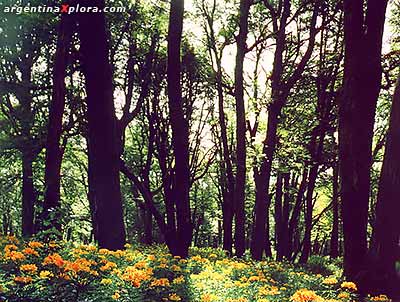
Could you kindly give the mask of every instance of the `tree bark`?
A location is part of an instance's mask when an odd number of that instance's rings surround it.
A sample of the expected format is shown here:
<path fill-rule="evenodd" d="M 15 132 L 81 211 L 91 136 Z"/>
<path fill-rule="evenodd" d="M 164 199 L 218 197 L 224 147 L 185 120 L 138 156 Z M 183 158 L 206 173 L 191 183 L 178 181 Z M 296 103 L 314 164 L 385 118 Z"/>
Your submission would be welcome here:
<path fill-rule="evenodd" d="M 177 228 L 175 242 L 170 247 L 172 254 L 186 258 L 188 255 L 188 249 L 191 243 L 193 229 L 190 212 L 190 201 L 189 197 L 190 183 L 189 154 L 189 125 L 184 115 L 181 82 L 181 56 L 180 56 L 183 21 L 184 5 L 184 0 L 171 0 L 168 36 L 168 62 L 167 71 L 169 110 L 170 121 L 172 129 L 172 140 L 175 159 L 174 179 L 173 188 L 173 197 L 176 208 L 176 214 Z"/>
<path fill-rule="evenodd" d="M 83 13 L 78 15 L 79 28 L 83 66 L 86 80 L 87 104 L 89 168 L 89 186 L 90 194 L 94 202 L 96 227 L 95 234 L 100 247 L 112 250 L 123 249 L 125 242 L 125 230 L 124 226 L 119 174 L 119 155 L 115 113 L 113 98 L 113 91 L 112 76 L 109 61 L 109 46 L 107 40 L 105 13 Z M 100 8 L 104 8 L 104 0 L 97 0 L 93 3 Z M 86 1 L 81 1 L 80 6 L 88 6 Z"/>
<path fill-rule="evenodd" d="M 337 163 L 333 168 L 333 186 L 332 207 L 333 217 L 331 237 L 330 246 L 330 256 L 331 258 L 335 258 L 339 257 L 339 201 L 339 181 L 338 177 L 339 173 Z"/>
<path fill-rule="evenodd" d="M 280 256 L 281 260 L 284 258 L 288 259 L 289 241 L 288 243 L 289 237 L 289 224 L 290 206 L 292 195 L 290 191 L 294 185 L 290 183 L 290 173 L 285 173 L 283 176 L 284 195 L 282 211 L 282 219 L 280 237 Z M 292 179 L 295 179 L 294 174 Z"/>
<path fill-rule="evenodd" d="M 251 254 L 254 259 L 259 261 L 262 257 L 264 244 L 269 231 L 266 230 L 266 221 L 270 204 L 269 195 L 269 189 L 272 166 L 276 146 L 278 125 L 282 109 L 291 90 L 295 84 L 300 78 L 309 59 L 310 59 L 315 43 L 315 37 L 317 32 L 315 27 L 319 9 L 319 1 L 315 2 L 310 24 L 310 36 L 306 51 L 295 69 L 286 81 L 284 78 L 284 65 L 283 58 L 287 41 L 286 32 L 287 23 L 291 10 L 291 0 L 283 0 L 279 26 L 278 28 L 276 16 L 273 21 L 276 34 L 276 44 L 271 82 L 271 86 L 272 102 L 268 109 L 268 114 L 267 131 L 263 149 L 264 156 L 260 167 L 254 177 L 256 186 L 256 195 L 255 206 L 256 210 L 253 230 Z M 268 255 L 271 251 L 266 251 Z"/>
<path fill-rule="evenodd" d="M 31 237 L 34 233 L 34 208 L 36 197 L 34 185 L 33 180 L 33 170 L 32 166 L 33 162 L 33 157 L 31 152 L 28 150 L 22 153 L 22 235 L 27 238 Z"/>
<path fill-rule="evenodd" d="M 365 258 L 367 251 L 367 232 L 368 208 L 370 191 L 371 148 L 375 113 L 377 100 L 379 93 L 382 73 L 381 60 L 382 38 L 387 0 L 368 0 L 367 11 L 365 16 L 363 1 L 344 0 L 345 65 L 342 96 L 339 106 L 339 154 L 343 226 L 345 250 L 344 259 L 344 269 L 346 277 L 350 280 L 357 281 L 361 272 L 365 270 Z"/>
<path fill-rule="evenodd" d="M 47 229 L 54 227 L 61 233 L 60 212 L 60 198 L 61 168 L 63 151 L 60 145 L 60 140 L 62 132 L 64 110 L 66 93 L 65 80 L 67 64 L 68 49 L 72 36 L 71 25 L 72 21 L 70 16 L 62 15 L 58 32 L 58 37 L 53 74 L 53 90 L 52 101 L 50 106 L 47 139 L 46 146 L 45 169 L 45 190 L 43 207 L 42 228 Z"/>
<path fill-rule="evenodd" d="M 295 236 L 297 232 L 298 223 L 304 198 L 304 194 L 306 190 L 307 185 L 308 171 L 308 167 L 305 165 L 304 169 L 301 182 L 300 183 L 292 213 L 290 218 L 289 223 L 287 242 L 287 255 L 283 255 L 289 260 L 294 260 L 293 257 L 295 242 Z"/>
<path fill-rule="evenodd" d="M 236 256 L 242 257 L 245 251 L 245 194 L 246 172 L 246 124 L 244 100 L 244 74 L 243 67 L 247 46 L 246 42 L 248 33 L 248 23 L 249 13 L 252 1 L 250 0 L 240 0 L 239 17 L 239 33 L 237 37 L 237 49 L 235 71 L 235 89 L 236 111 L 236 155 L 237 159 L 236 164 L 235 193 L 234 199 L 235 209 L 235 248 Z"/>
<path fill-rule="evenodd" d="M 283 184 L 283 180 L 282 173 L 278 172 L 276 184 L 275 197 L 275 205 L 274 203 L 275 211 L 275 241 L 276 257 L 278 261 L 282 261 L 282 235 L 284 220 L 283 222 L 282 207 L 282 203 L 283 189 L 282 191 Z"/>
<path fill-rule="evenodd" d="M 398 298 L 400 297 L 400 291 L 398 286 L 400 279 L 396 272 L 396 262 L 399 258 L 400 221 L 398 217 L 400 189 L 400 161 L 399 157 L 400 151 L 400 78 L 399 76 L 393 99 L 389 127 L 387 135 L 383 164 L 380 178 L 376 209 L 376 216 L 372 241 L 369 253 L 371 262 L 369 267 L 371 278 L 374 281 L 367 285 L 371 291 L 381 290 L 380 291 Z"/>

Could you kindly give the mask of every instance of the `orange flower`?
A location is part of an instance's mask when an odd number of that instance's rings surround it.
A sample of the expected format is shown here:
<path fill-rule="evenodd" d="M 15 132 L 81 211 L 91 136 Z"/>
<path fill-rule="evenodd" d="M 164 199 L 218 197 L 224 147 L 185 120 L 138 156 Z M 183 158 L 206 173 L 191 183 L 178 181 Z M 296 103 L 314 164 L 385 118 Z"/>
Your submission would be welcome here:
<path fill-rule="evenodd" d="M 106 265 L 101 266 L 100 269 L 102 271 L 107 271 L 117 267 L 117 264 L 113 262 L 109 261 L 108 261 L 104 264 Z"/>
<path fill-rule="evenodd" d="M 60 268 L 63 267 L 65 262 L 59 254 L 55 253 L 53 254 L 48 256 L 44 259 L 43 264 L 44 265 L 48 265 L 53 264 Z"/>
<path fill-rule="evenodd" d="M 16 251 L 12 251 L 7 255 L 6 256 L 6 257 L 11 259 L 12 261 L 17 262 L 15 261 L 25 260 L 26 258 L 23 253 Z"/>
<path fill-rule="evenodd" d="M 20 276 L 18 276 L 14 278 L 14 281 L 18 283 L 25 284 L 31 283 L 33 281 L 32 277 L 28 276 L 26 277 Z"/>
<path fill-rule="evenodd" d="M 150 286 L 157 286 L 168 287 L 170 284 L 168 279 L 166 278 L 159 278 L 161 279 L 156 279 L 153 281 L 152 281 Z"/>
<path fill-rule="evenodd" d="M 65 270 L 66 272 L 71 271 L 75 273 L 83 272 L 87 272 L 87 273 L 91 272 L 91 261 L 88 260 L 83 258 L 79 258 L 74 261 L 75 262 L 65 261 Z"/>
<path fill-rule="evenodd" d="M 28 243 L 28 246 L 33 249 L 38 248 L 42 248 L 44 245 L 41 243 L 36 241 L 32 241 Z"/>
<path fill-rule="evenodd" d="M 32 248 L 28 247 L 29 248 L 25 248 L 22 252 L 27 255 L 30 255 L 39 256 L 38 252 L 36 251 Z"/>
<path fill-rule="evenodd" d="M 21 265 L 20 268 L 21 271 L 29 273 L 36 273 L 38 269 L 36 265 L 34 264 L 24 264 L 26 265 Z"/>

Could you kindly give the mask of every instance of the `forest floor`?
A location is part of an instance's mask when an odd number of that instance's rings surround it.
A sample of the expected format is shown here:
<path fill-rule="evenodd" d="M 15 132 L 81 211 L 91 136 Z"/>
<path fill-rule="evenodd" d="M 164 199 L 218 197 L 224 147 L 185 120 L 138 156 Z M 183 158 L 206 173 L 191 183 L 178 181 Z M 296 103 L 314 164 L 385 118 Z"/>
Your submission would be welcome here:
<path fill-rule="evenodd" d="M 244 259 L 227 258 L 224 251 L 208 248 L 192 248 L 188 259 L 170 256 L 165 246 L 156 245 L 148 247 L 134 247 L 128 244 L 126 250 L 114 252 L 89 245 L 77 245 L 67 242 L 55 242 L 45 243 L 34 241 L 24 242 L 14 237 L 0 237 L 0 283 L 0 301 L 38 302 L 43 301 L 97 301 L 101 302 L 114 301 L 141 301 L 146 302 L 157 301 L 230 302 L 316 302 L 353 301 L 357 300 L 357 291 L 356 284 L 342 280 L 339 262 L 320 257 L 312 257 L 307 266 L 298 266 L 287 263 L 271 261 L 256 262 Z M 369 297 L 369 301 L 391 301 L 384 296 Z"/>

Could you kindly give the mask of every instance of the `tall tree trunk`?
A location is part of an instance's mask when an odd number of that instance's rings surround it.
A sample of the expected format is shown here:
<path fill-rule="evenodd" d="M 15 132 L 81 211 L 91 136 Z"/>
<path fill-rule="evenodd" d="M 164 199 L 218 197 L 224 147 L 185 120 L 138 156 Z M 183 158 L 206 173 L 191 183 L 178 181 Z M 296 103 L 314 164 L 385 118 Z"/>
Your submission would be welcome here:
<path fill-rule="evenodd" d="M 399 258 L 400 221 L 398 217 L 400 189 L 400 160 L 399 156 L 400 152 L 400 78 L 399 76 L 393 99 L 389 127 L 387 135 L 383 164 L 380 178 L 376 209 L 376 218 L 374 227 L 373 238 L 369 253 L 371 261 L 369 266 L 371 278 L 374 282 L 370 282 L 368 286 L 370 290 L 379 290 L 400 299 L 400 288 L 399 290 L 400 277 L 396 273 L 396 262 Z M 375 279 L 379 279 L 378 283 Z"/>
<path fill-rule="evenodd" d="M 302 179 L 300 183 L 292 213 L 290 218 L 289 223 L 287 242 L 287 255 L 283 255 L 289 260 L 294 260 L 293 255 L 294 254 L 295 238 L 296 233 L 298 233 L 297 229 L 298 227 L 298 223 L 304 198 L 304 194 L 306 190 L 307 184 L 308 172 L 308 168 L 309 167 L 305 166 L 303 172 Z"/>
<path fill-rule="evenodd" d="M 67 62 L 68 50 L 72 35 L 71 26 L 72 18 L 66 15 L 62 15 L 58 32 L 58 37 L 53 74 L 53 93 L 49 113 L 49 119 L 46 148 L 45 169 L 45 191 L 43 207 L 43 216 L 42 218 L 45 222 L 41 228 L 47 229 L 54 227 L 61 233 L 60 212 L 60 196 L 61 168 L 63 151 L 60 145 L 60 140 L 62 132 L 63 118 L 65 103 L 66 92 L 65 81 Z"/>
<path fill-rule="evenodd" d="M 342 210 L 345 252 L 344 256 L 344 269 L 346 277 L 351 280 L 358 281 L 361 272 L 365 270 L 365 258 L 367 251 L 367 232 L 368 208 L 370 192 L 370 185 L 371 151 L 375 111 L 380 88 L 382 70 L 381 65 L 381 54 L 383 30 L 387 0 L 368 0 L 367 5 L 367 11 L 364 15 L 364 1 L 344 0 L 345 62 L 343 89 L 339 109 L 339 152 Z"/>
<path fill-rule="evenodd" d="M 33 65 L 33 57 L 27 52 L 23 57 L 19 66 L 21 72 L 22 82 L 22 87 L 19 93 L 19 99 L 21 106 L 21 116 L 20 120 L 21 124 L 22 143 L 19 147 L 22 159 L 22 235 L 25 237 L 29 237 L 34 234 L 35 230 L 34 220 L 35 216 L 34 210 L 35 210 L 36 197 L 33 176 L 33 163 L 38 153 L 37 141 L 32 138 L 32 130 L 34 123 L 33 102 L 33 98 L 29 88 L 31 84 L 31 76 Z M 24 38 L 23 45 L 23 51 L 28 51 L 30 41 Z"/>
<path fill-rule="evenodd" d="M 275 197 L 275 202 L 274 206 L 275 210 L 275 241 L 276 257 L 278 261 L 282 261 L 282 235 L 284 220 L 283 222 L 282 207 L 282 203 L 283 189 L 282 191 L 283 184 L 283 180 L 282 173 L 278 172 L 276 184 Z"/>
<path fill-rule="evenodd" d="M 245 195 L 246 173 L 246 125 L 244 99 L 244 74 L 243 67 L 247 46 L 246 42 L 248 33 L 248 18 L 252 0 L 240 0 L 239 17 L 239 33 L 237 37 L 237 49 L 235 71 L 235 89 L 236 111 L 236 141 L 237 145 L 236 150 L 237 159 L 236 164 L 235 194 L 234 198 L 235 208 L 235 248 L 237 257 L 242 257 L 245 251 Z"/>
<path fill-rule="evenodd" d="M 120 188 L 119 169 L 119 157 L 118 142 L 113 95 L 112 75 L 108 57 L 109 53 L 109 46 L 107 40 L 105 13 L 83 13 L 78 16 L 82 58 L 86 82 L 88 127 L 89 177 L 89 190 L 94 202 L 96 227 L 95 233 L 100 247 L 112 250 L 123 249 L 125 242 L 125 229 L 123 219 L 122 201 Z M 104 0 L 96 0 L 92 4 L 104 9 Z M 80 6 L 87 6 L 87 1 L 80 1 Z"/>
<path fill-rule="evenodd" d="M 335 258 L 339 257 L 339 193 L 338 195 L 339 189 L 339 182 L 338 177 L 339 173 L 337 164 L 335 164 L 333 168 L 333 186 L 332 207 L 333 217 L 331 237 L 330 246 L 330 256 L 331 258 Z"/>
<path fill-rule="evenodd" d="M 188 249 L 191 243 L 193 226 L 191 221 L 189 193 L 190 185 L 189 156 L 189 130 L 188 121 L 185 119 L 183 107 L 181 81 L 181 57 L 180 57 L 184 7 L 184 0 L 171 0 L 168 36 L 168 64 L 167 68 L 168 84 L 169 113 L 172 130 L 172 140 L 175 159 L 175 177 L 173 187 L 173 196 L 176 207 L 176 219 L 177 223 L 176 240 L 173 244 L 171 252 L 182 257 L 188 257 Z"/>
<path fill-rule="evenodd" d="M 224 107 L 223 85 L 222 80 L 222 67 L 219 59 L 217 62 L 217 79 L 219 122 L 221 130 L 222 149 L 223 159 L 223 166 L 226 177 L 225 193 L 223 200 L 223 248 L 231 254 L 232 254 L 233 235 L 234 198 L 235 179 L 234 178 L 228 142 L 226 121 Z"/>
<path fill-rule="evenodd" d="M 290 206 L 292 195 L 290 191 L 294 185 L 290 183 L 290 173 L 286 173 L 283 175 L 284 191 L 284 195 L 282 211 L 282 219 L 280 237 L 280 259 L 284 258 L 289 259 L 288 250 L 289 252 L 289 224 Z M 293 174 L 293 179 L 296 179 Z"/>
<path fill-rule="evenodd" d="M 313 158 L 313 164 L 310 170 L 307 188 L 306 203 L 305 231 L 302 253 L 300 259 L 300 263 L 306 263 L 311 252 L 311 241 L 313 210 L 313 198 L 316 182 L 318 176 L 318 172 L 323 151 L 324 142 L 325 136 L 325 125 L 323 119 L 317 127 L 316 131 L 320 133 L 316 143 L 312 148 Z M 329 115 L 329 109 L 322 109 L 328 112 L 326 115 Z M 325 111 L 323 115 L 325 118 Z"/>
<path fill-rule="evenodd" d="M 22 153 L 22 235 L 28 238 L 33 235 L 34 231 L 34 208 L 36 197 L 34 185 L 33 180 L 33 167 L 32 169 L 33 160 L 32 151 L 28 150 Z"/>
<path fill-rule="evenodd" d="M 314 6 L 310 24 L 310 35 L 307 49 L 293 73 L 287 77 L 285 82 L 284 75 L 283 57 L 286 45 L 286 31 L 287 23 L 291 10 L 291 0 L 283 0 L 281 10 L 280 22 L 278 27 L 278 21 L 275 15 L 273 22 L 276 33 L 276 43 L 271 81 L 271 92 L 272 102 L 268 109 L 268 117 L 266 138 L 264 142 L 263 152 L 264 156 L 260 167 L 254 177 L 256 186 L 256 195 L 255 206 L 256 210 L 253 230 L 252 245 L 251 253 L 253 258 L 257 260 L 261 259 L 263 250 L 260 246 L 259 241 L 265 247 L 264 240 L 268 239 L 268 231 L 266 229 L 266 221 L 268 214 L 270 204 L 269 195 L 269 189 L 272 166 L 276 146 L 278 125 L 281 112 L 286 100 L 295 84 L 300 78 L 308 61 L 310 58 L 313 50 L 317 31 L 315 27 L 319 9 L 320 2 L 316 1 Z M 267 250 L 267 256 L 272 253 Z"/>

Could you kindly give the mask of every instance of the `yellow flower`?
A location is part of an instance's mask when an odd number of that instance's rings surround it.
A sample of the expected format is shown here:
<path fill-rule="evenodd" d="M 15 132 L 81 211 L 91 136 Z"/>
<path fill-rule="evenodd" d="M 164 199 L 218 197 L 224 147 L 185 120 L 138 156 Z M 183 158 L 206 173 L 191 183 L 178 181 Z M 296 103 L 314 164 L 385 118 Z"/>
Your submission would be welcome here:
<path fill-rule="evenodd" d="M 100 283 L 104 285 L 108 285 L 112 283 L 112 280 L 107 278 L 103 278 Z"/>
<path fill-rule="evenodd" d="M 277 295 L 280 293 L 278 287 L 274 286 L 270 287 L 264 286 L 260 288 L 259 287 L 258 295 L 260 296 Z"/>
<path fill-rule="evenodd" d="M 120 297 L 119 291 L 118 293 L 117 291 L 111 296 L 113 300 L 118 300 Z"/>
<path fill-rule="evenodd" d="M 178 277 L 173 280 L 173 284 L 180 284 L 185 282 L 185 279 L 183 275 L 182 275 Z"/>
<path fill-rule="evenodd" d="M 21 271 L 29 273 L 36 273 L 38 269 L 36 265 L 34 264 L 24 264 L 26 265 L 21 265 L 20 268 Z"/>
<path fill-rule="evenodd" d="M 347 289 L 353 291 L 357 291 L 357 287 L 355 283 L 351 282 L 344 282 L 341 284 L 341 288 Z"/>
<path fill-rule="evenodd" d="M 348 299 L 349 298 L 349 294 L 345 292 L 342 292 L 338 294 L 338 298 L 341 299 Z"/>
<path fill-rule="evenodd" d="M 182 270 L 181 269 L 180 267 L 176 265 L 172 265 L 171 268 L 171 270 L 176 271 L 174 272 L 178 272 Z"/>
<path fill-rule="evenodd" d="M 260 277 L 258 276 L 251 276 L 248 278 L 248 282 L 255 282 L 260 280 Z"/>
<path fill-rule="evenodd" d="M 201 296 L 201 301 L 204 302 L 210 302 L 215 301 L 217 300 L 217 296 L 213 295 L 215 294 L 210 294 L 206 293 Z"/>
<path fill-rule="evenodd" d="M 101 248 L 103 249 L 99 249 L 98 253 L 102 255 L 107 255 L 111 252 L 107 249 Z"/>
<path fill-rule="evenodd" d="M 294 295 L 289 299 L 292 301 L 297 302 L 301 302 L 322 301 L 322 298 L 319 296 L 313 291 L 306 289 L 301 289 L 297 291 L 296 291 Z"/>
<path fill-rule="evenodd" d="M 5 246 L 4 249 L 5 254 L 6 254 L 10 253 L 13 250 L 18 250 L 18 247 L 16 245 L 12 244 L 9 244 Z"/>
<path fill-rule="evenodd" d="M 42 279 L 47 279 L 53 276 L 53 275 L 50 271 L 44 270 L 39 273 L 39 278 Z"/>
<path fill-rule="evenodd" d="M 385 302 L 389 302 L 392 300 L 390 299 L 385 295 L 381 294 L 382 295 L 376 296 L 371 297 L 371 301 L 378 301 Z"/>
<path fill-rule="evenodd" d="M 336 278 L 332 277 L 333 278 L 327 278 L 323 280 L 322 284 L 329 285 L 333 285 L 338 283 L 338 280 Z"/>
<path fill-rule="evenodd" d="M 175 293 L 173 293 L 168 296 L 168 297 L 170 301 L 181 301 L 181 297 Z"/>

